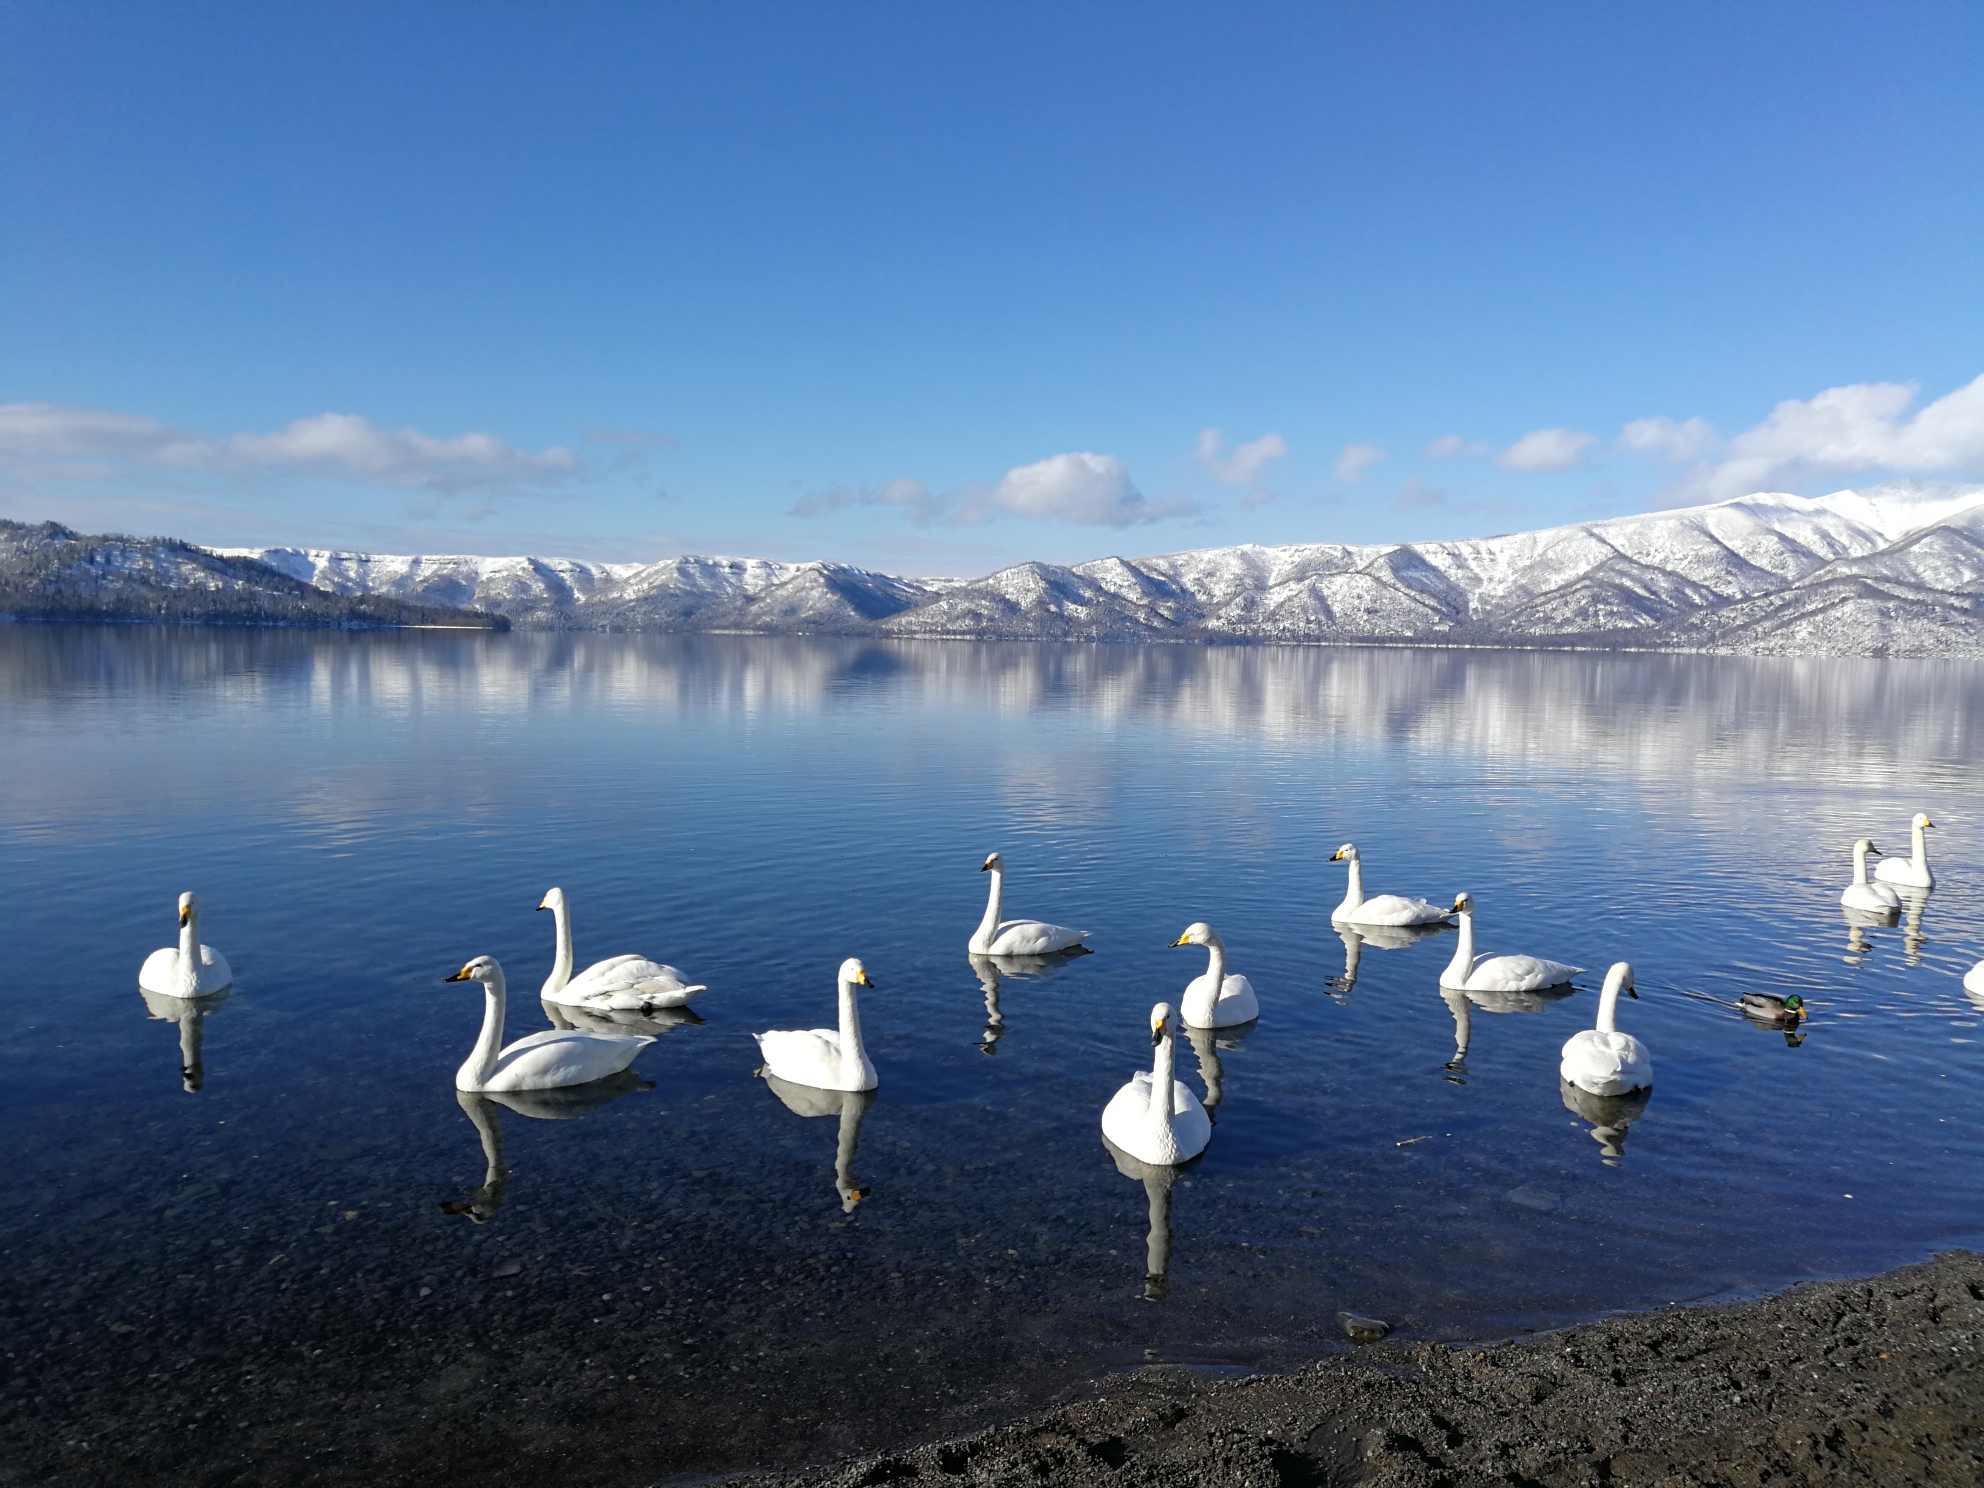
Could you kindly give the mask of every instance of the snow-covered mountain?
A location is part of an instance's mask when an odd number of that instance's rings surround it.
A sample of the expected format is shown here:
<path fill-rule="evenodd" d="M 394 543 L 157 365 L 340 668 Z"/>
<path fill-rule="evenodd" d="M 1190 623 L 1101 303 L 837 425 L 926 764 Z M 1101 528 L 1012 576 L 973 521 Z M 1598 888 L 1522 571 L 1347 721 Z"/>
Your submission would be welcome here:
<path fill-rule="evenodd" d="M 687 556 L 644 566 L 535 558 L 396 557 L 302 549 L 223 549 L 341 594 L 380 594 L 426 604 L 475 605 L 529 627 L 1040 639 L 1305 641 L 1680 649 L 1769 654 L 1984 655 L 1984 487 L 1897 482 L 1813 498 L 1778 493 L 1485 539 L 1381 545 L 1250 545 L 1064 566 L 1027 562 L 973 581 L 905 579 L 833 564 Z"/>

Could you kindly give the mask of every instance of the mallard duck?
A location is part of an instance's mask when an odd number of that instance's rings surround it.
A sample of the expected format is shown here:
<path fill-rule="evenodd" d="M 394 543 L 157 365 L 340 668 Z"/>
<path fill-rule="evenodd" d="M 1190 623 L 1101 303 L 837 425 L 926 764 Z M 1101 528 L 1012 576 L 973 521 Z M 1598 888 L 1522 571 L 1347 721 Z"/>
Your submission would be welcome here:
<path fill-rule="evenodd" d="M 1762 993 L 1744 993 L 1737 1004 L 1745 1015 L 1762 1020 L 1796 1023 L 1804 1016 L 1804 1002 L 1801 995 L 1796 993 L 1785 996 Z"/>

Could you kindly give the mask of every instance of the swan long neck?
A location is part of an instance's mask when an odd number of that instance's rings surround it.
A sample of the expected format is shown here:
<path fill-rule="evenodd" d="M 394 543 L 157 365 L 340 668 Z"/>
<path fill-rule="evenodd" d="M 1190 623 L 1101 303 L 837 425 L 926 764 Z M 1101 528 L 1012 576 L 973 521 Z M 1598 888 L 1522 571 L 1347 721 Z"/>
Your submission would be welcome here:
<path fill-rule="evenodd" d="M 973 947 L 981 950 L 989 947 L 996 936 L 1002 909 L 1003 887 L 1003 868 L 995 867 L 988 870 L 990 880 L 987 903 L 979 928 L 972 938 Z"/>
<path fill-rule="evenodd" d="M 468 1059 L 458 1073 L 458 1083 L 463 1080 L 478 1088 L 484 1085 L 495 1068 L 502 1044 L 506 1012 L 506 985 L 499 971 L 491 981 L 485 983 L 485 1018 L 478 1040 Z"/>
<path fill-rule="evenodd" d="M 556 945 L 554 966 L 541 995 L 547 995 L 563 989 L 570 981 L 574 961 L 573 944 L 567 905 L 561 897 L 551 905 L 554 916 Z"/>
<path fill-rule="evenodd" d="M 838 982 L 838 1023 L 843 1074 L 850 1077 L 860 1074 L 864 1061 L 864 1053 L 854 981 L 844 975 Z"/>
<path fill-rule="evenodd" d="M 1211 989 L 1212 998 L 1216 1002 L 1223 992 L 1225 978 L 1226 948 L 1217 933 L 1212 933 L 1206 941 L 1209 954 L 1208 968 L 1206 977 Z"/>
<path fill-rule="evenodd" d="M 1168 1029 L 1159 1040 L 1153 1060 L 1150 1101 L 1150 1116 L 1153 1127 L 1160 1127 L 1168 1132 L 1172 1125 L 1173 1113 L 1174 1057 L 1175 1039 Z"/>
<path fill-rule="evenodd" d="M 1927 868 L 1925 829 L 1919 821 L 1912 825 L 1912 861 L 1914 868 L 1919 871 Z"/>
<path fill-rule="evenodd" d="M 178 950 L 179 954 L 177 973 L 179 981 L 184 988 L 197 988 L 199 975 L 199 935 L 198 908 L 191 908 L 179 928 Z"/>
<path fill-rule="evenodd" d="M 1866 851 L 1865 847 L 1857 844 L 1854 850 L 1854 884 L 1864 886 L 1868 884 L 1867 874 Z"/>
<path fill-rule="evenodd" d="M 1616 1032 L 1616 1013 L 1621 985 L 1621 978 L 1609 976 L 1602 987 L 1595 1026 L 1596 1031 L 1604 1033 Z"/>
<path fill-rule="evenodd" d="M 1348 881 L 1344 907 L 1350 909 L 1361 906 L 1364 900 L 1364 894 L 1361 873 L 1361 861 L 1357 855 L 1353 854 L 1348 858 Z"/>
<path fill-rule="evenodd" d="M 1455 952 L 1449 963 L 1448 972 L 1464 981 L 1473 966 L 1475 944 L 1473 914 L 1471 908 L 1457 911 L 1459 923 Z"/>

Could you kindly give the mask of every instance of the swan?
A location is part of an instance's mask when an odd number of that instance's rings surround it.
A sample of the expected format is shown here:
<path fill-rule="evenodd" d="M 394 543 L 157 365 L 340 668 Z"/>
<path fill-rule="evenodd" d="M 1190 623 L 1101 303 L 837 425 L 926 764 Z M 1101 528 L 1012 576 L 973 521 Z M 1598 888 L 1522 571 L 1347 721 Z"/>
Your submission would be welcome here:
<path fill-rule="evenodd" d="M 1900 910 L 1901 899 L 1894 889 L 1883 883 L 1869 883 L 1867 875 L 1867 856 L 1881 856 L 1880 851 L 1870 839 L 1862 838 L 1853 845 L 1854 878 L 1840 896 L 1842 907 L 1885 914 Z"/>
<path fill-rule="evenodd" d="M 1205 922 L 1194 922 L 1171 946 L 1202 945 L 1209 949 L 1208 970 L 1188 984 L 1181 999 L 1180 1010 L 1183 1022 L 1191 1026 L 1223 1028 L 1251 1022 L 1260 1016 L 1257 999 L 1249 981 L 1244 975 L 1225 973 L 1226 949 L 1220 936 Z"/>
<path fill-rule="evenodd" d="M 1348 884 L 1346 896 L 1332 913 L 1332 921 L 1359 925 L 1408 926 L 1433 924 L 1450 918 L 1452 912 L 1422 899 L 1390 894 L 1365 898 L 1362 886 L 1360 855 L 1354 844 L 1346 843 L 1332 855 L 1331 861 L 1348 860 Z"/>
<path fill-rule="evenodd" d="M 574 959 L 568 904 L 563 890 L 555 886 L 546 893 L 537 909 L 555 913 L 556 955 L 553 969 L 539 993 L 542 1000 L 572 1006 L 641 1011 L 684 1006 L 695 993 L 706 989 L 704 984 L 689 984 L 676 968 L 630 953 L 598 961 L 575 978 L 571 975 Z"/>
<path fill-rule="evenodd" d="M 1609 968 L 1602 988 L 1595 1028 L 1577 1033 L 1563 1045 L 1560 1067 L 1561 1079 L 1592 1095 L 1615 1096 L 1652 1085 L 1650 1053 L 1636 1038 L 1616 1030 L 1616 1005 L 1621 991 L 1637 1000 L 1631 964 L 1621 961 Z"/>
<path fill-rule="evenodd" d="M 1156 1051 L 1151 1072 L 1139 1071 L 1115 1093 L 1102 1114 L 1103 1138 L 1142 1162 L 1161 1166 L 1178 1165 L 1198 1155 L 1208 1145 L 1212 1123 L 1194 1092 L 1173 1077 L 1175 1039 L 1171 1024 L 1173 1010 L 1167 1002 L 1154 1005 L 1150 1016 L 1151 1042 Z"/>
<path fill-rule="evenodd" d="M 494 958 L 483 954 L 471 960 L 446 982 L 477 981 L 485 986 L 485 1016 L 481 1033 L 472 1052 L 456 1073 L 456 1089 L 467 1092 L 500 1092 L 553 1089 L 589 1083 L 625 1070 L 640 1050 L 655 1041 L 652 1037 L 553 1029 L 534 1034 L 502 1047 L 506 1008 L 506 986 L 502 969 Z"/>
<path fill-rule="evenodd" d="M 1925 813 L 1917 813 L 1912 820 L 1912 858 L 1905 860 L 1891 858 L 1877 865 L 1874 876 L 1877 881 L 1910 888 L 1929 889 L 1935 887 L 1935 879 L 1928 863 L 1924 833 L 1925 828 L 1933 828 L 1934 824 Z"/>
<path fill-rule="evenodd" d="M 755 1035 L 768 1073 L 791 1083 L 832 1091 L 863 1091 L 878 1088 L 878 1075 L 863 1046 L 855 992 L 856 986 L 874 988 L 859 959 L 849 958 L 842 962 L 838 974 L 839 1028 L 801 1031 L 770 1031 Z"/>
<path fill-rule="evenodd" d="M 1440 987 L 1473 992 L 1525 992 L 1560 986 L 1582 972 L 1584 968 L 1526 955 L 1474 955 L 1473 901 L 1467 892 L 1457 894 L 1452 912 L 1459 917 L 1460 926 L 1455 954 L 1439 979 Z"/>
<path fill-rule="evenodd" d="M 150 954 L 142 966 L 138 979 L 141 990 L 177 997 L 192 998 L 217 992 L 232 986 L 232 972 L 225 958 L 216 950 L 199 942 L 200 902 L 191 891 L 180 894 L 178 902 L 179 945 L 163 947 Z"/>
<path fill-rule="evenodd" d="M 837 1117 L 839 1122 L 835 1164 L 835 1188 L 844 1214 L 851 1213 L 873 1190 L 856 1184 L 851 1168 L 858 1146 L 861 1122 L 878 1097 L 874 1090 L 838 1091 L 791 1083 L 766 1070 L 760 1070 L 767 1084 L 789 1110 L 804 1118 Z"/>
<path fill-rule="evenodd" d="M 1001 854 L 994 852 L 986 858 L 980 870 L 992 874 L 986 909 L 980 924 L 968 942 L 967 951 L 975 955 L 1036 955 L 1085 949 L 1083 944 L 1091 932 L 1072 929 L 1035 920 L 1000 921 L 1003 893 L 1004 862 Z"/>
<path fill-rule="evenodd" d="M 1978 998 L 1984 998 L 1984 960 L 1981 960 L 1964 975 L 1962 985 L 1966 992 Z"/>

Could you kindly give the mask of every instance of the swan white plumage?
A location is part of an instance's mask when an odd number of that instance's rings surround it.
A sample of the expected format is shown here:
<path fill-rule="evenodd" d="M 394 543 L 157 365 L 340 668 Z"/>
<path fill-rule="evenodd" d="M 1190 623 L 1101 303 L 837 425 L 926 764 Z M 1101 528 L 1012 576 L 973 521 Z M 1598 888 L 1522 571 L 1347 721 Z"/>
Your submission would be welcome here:
<path fill-rule="evenodd" d="M 1964 975 L 1962 985 L 1967 993 L 1978 999 L 1984 999 L 1984 960 L 1981 960 Z"/>
<path fill-rule="evenodd" d="M 1623 961 L 1610 966 L 1602 988 L 1595 1028 L 1577 1033 L 1563 1045 L 1560 1067 L 1560 1078 L 1593 1095 L 1614 1096 L 1652 1086 L 1651 1055 L 1635 1037 L 1616 1030 L 1616 1008 L 1620 992 L 1636 999 L 1631 965 Z"/>
<path fill-rule="evenodd" d="M 1881 856 L 1880 852 L 1870 839 L 1862 838 L 1853 845 L 1854 878 L 1841 894 L 1840 903 L 1844 908 L 1870 911 L 1883 914 L 1901 909 L 1900 894 L 1885 884 L 1868 882 L 1867 861 L 1868 856 Z"/>
<path fill-rule="evenodd" d="M 1199 1028 L 1223 1028 L 1251 1022 L 1259 1017 L 1258 999 L 1245 975 L 1227 974 L 1225 943 L 1206 922 L 1194 922 L 1171 946 L 1200 945 L 1209 948 L 1209 969 L 1187 985 L 1178 1010 L 1184 1023 Z"/>
<path fill-rule="evenodd" d="M 1874 875 L 1875 880 L 1904 887 L 1927 889 L 1934 888 L 1935 880 L 1927 859 L 1924 830 L 1935 825 L 1925 813 L 1917 813 L 1911 821 L 1912 857 L 1908 860 L 1889 858 L 1877 865 Z"/>
<path fill-rule="evenodd" d="M 1205 1149 L 1211 1136 L 1211 1122 L 1197 1096 L 1173 1075 L 1175 1040 L 1171 1022 L 1174 1011 L 1168 1003 L 1159 1003 L 1151 1009 L 1151 1041 L 1155 1051 L 1152 1071 L 1138 1071 L 1111 1099 L 1101 1117 L 1103 1136 L 1136 1159 L 1149 1164 L 1168 1166 L 1185 1162 Z"/>
<path fill-rule="evenodd" d="M 200 901 L 191 891 L 180 894 L 178 902 L 179 944 L 154 950 L 142 965 L 138 981 L 142 990 L 163 995 L 186 998 L 204 996 L 231 987 L 232 972 L 225 958 L 216 950 L 199 942 Z"/>
<path fill-rule="evenodd" d="M 568 902 L 562 888 L 552 887 L 537 908 L 554 912 L 556 947 L 554 966 L 539 995 L 543 1000 L 567 1005 L 643 1012 L 654 1009 L 685 1006 L 694 994 L 707 988 L 702 984 L 687 984 L 683 974 L 673 966 L 655 962 L 637 954 L 624 954 L 597 962 L 576 977 L 572 976 L 574 957 Z"/>
<path fill-rule="evenodd" d="M 968 952 L 975 955 L 1035 955 L 1071 950 L 1082 945 L 1091 933 L 1034 920 L 1001 921 L 1004 868 L 1003 856 L 996 852 L 987 857 L 980 871 L 992 873 L 986 908 L 980 924 L 968 942 Z"/>
<path fill-rule="evenodd" d="M 763 1067 L 771 1074 L 791 1083 L 831 1091 L 863 1091 L 878 1088 L 878 1075 L 863 1046 L 855 990 L 857 986 L 873 987 L 859 959 L 848 958 L 840 966 L 838 976 L 838 1028 L 795 1031 L 770 1031 L 754 1035 L 765 1062 Z"/>
<path fill-rule="evenodd" d="M 1472 992 L 1524 992 L 1562 985 L 1584 970 L 1580 967 L 1523 954 L 1493 955 L 1486 953 L 1477 956 L 1474 950 L 1473 902 L 1470 894 L 1463 892 L 1457 895 L 1451 912 L 1459 917 L 1460 926 L 1455 953 L 1438 981 L 1441 987 Z"/>
<path fill-rule="evenodd" d="M 527 1036 L 505 1047 L 502 1042 L 506 1013 L 506 982 L 497 960 L 483 954 L 471 960 L 446 982 L 479 981 L 485 988 L 485 1013 L 482 1031 L 473 1050 L 456 1074 L 457 1091 L 490 1092 L 555 1089 L 597 1081 L 626 1069 L 641 1049 L 654 1042 L 653 1037 L 553 1029 Z"/>
<path fill-rule="evenodd" d="M 1392 894 L 1365 897 L 1362 884 L 1360 855 L 1354 844 L 1346 843 L 1332 855 L 1331 861 L 1348 861 L 1348 879 L 1346 896 L 1332 913 L 1333 922 L 1380 926 L 1409 926 L 1433 924 L 1450 918 L 1451 911 L 1421 899 Z"/>

